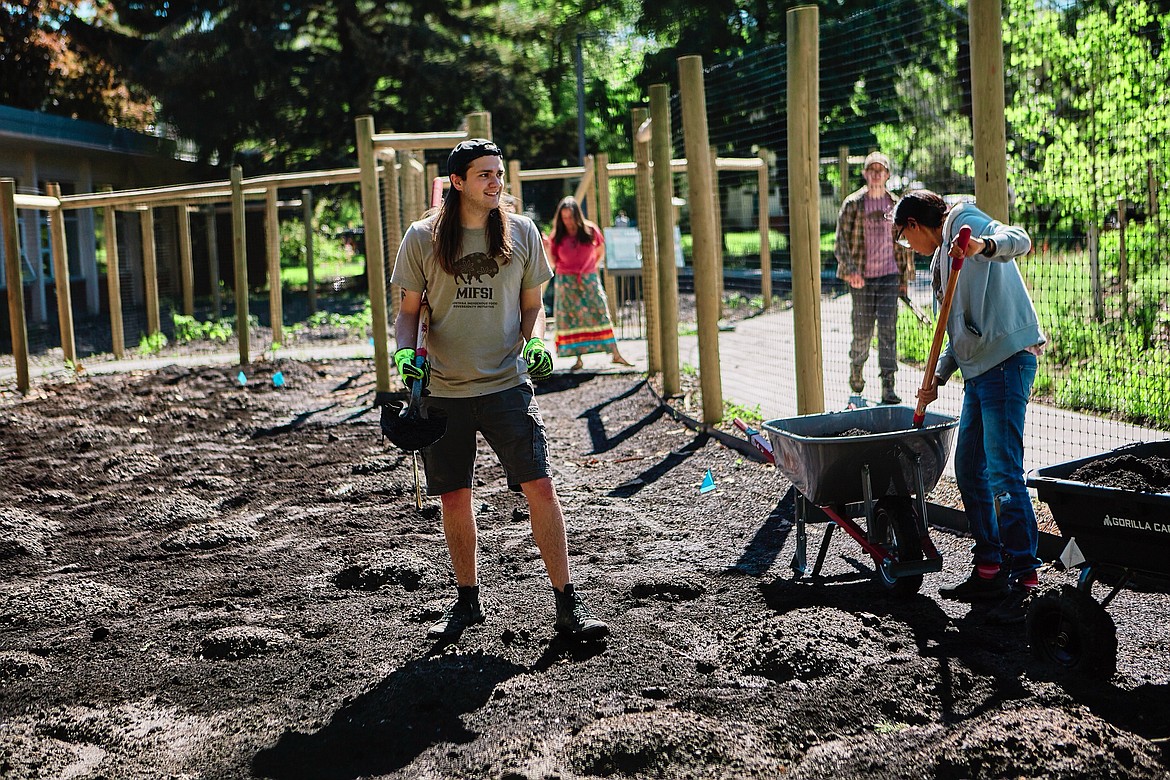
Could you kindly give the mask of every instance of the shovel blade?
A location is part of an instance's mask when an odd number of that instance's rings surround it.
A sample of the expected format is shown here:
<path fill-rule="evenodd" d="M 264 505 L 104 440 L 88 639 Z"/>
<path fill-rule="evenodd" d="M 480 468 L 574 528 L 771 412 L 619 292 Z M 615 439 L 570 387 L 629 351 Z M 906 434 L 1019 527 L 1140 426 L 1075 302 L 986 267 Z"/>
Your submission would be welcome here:
<path fill-rule="evenodd" d="M 443 437 L 447 427 L 447 415 L 442 410 L 432 409 L 424 413 L 418 406 L 401 402 L 392 402 L 382 406 L 380 423 L 383 434 L 396 446 L 407 452 L 415 452 L 430 446 Z"/>

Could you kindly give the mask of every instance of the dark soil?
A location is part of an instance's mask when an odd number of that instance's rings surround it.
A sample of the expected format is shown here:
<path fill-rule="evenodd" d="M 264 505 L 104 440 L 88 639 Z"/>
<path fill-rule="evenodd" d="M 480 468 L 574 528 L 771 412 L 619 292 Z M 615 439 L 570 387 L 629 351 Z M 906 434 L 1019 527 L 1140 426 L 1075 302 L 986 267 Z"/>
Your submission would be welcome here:
<path fill-rule="evenodd" d="M 475 496 L 487 621 L 451 645 L 429 642 L 424 631 L 455 591 L 435 498 L 416 510 L 410 458 L 382 442 L 372 402 L 375 375 L 368 361 L 249 365 L 246 387 L 235 381 L 239 367 L 180 368 L 38 386 L 30 398 L 0 398 L 0 772 L 4 778 L 678 778 L 1167 777 L 1170 728 L 1170 596 L 1122 591 L 1111 604 L 1120 649 L 1116 674 L 1104 682 L 1063 675 L 1030 655 L 1023 626 L 985 625 L 985 608 L 937 600 L 937 588 L 967 576 L 970 540 L 940 528 L 931 533 L 946 562 L 915 597 L 893 598 L 874 577 L 872 560 L 844 533 L 835 534 L 820 579 L 796 578 L 790 568 L 794 495 L 777 471 L 678 422 L 638 375 L 560 374 L 539 389 L 560 495 L 567 511 L 574 580 L 614 632 L 608 642 L 576 646 L 553 637 L 553 597 L 531 538 L 526 510 L 485 447 L 481 452 Z M 1071 582 L 1071 574 L 1045 570 L 1046 585 Z M 699 493 L 709 471 L 717 489 Z"/>
<path fill-rule="evenodd" d="M 1070 475 L 1073 480 L 1092 485 L 1141 492 L 1170 492 L 1170 459 L 1153 456 L 1139 458 L 1129 454 L 1097 459 L 1078 468 Z"/>

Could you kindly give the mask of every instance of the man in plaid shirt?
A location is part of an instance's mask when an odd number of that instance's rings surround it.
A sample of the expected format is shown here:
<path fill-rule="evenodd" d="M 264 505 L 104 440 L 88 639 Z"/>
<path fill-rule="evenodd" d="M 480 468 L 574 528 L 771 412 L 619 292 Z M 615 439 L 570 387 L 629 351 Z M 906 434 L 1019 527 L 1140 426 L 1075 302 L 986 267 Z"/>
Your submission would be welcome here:
<path fill-rule="evenodd" d="M 891 173 L 889 158 L 880 152 L 872 152 L 866 157 L 863 174 L 867 185 L 848 196 L 842 204 L 837 223 L 834 251 L 838 261 L 837 276 L 849 284 L 852 297 L 852 343 L 850 351 L 850 390 L 858 396 L 865 388 L 863 369 L 869 354 L 875 322 L 878 330 L 878 355 L 883 404 L 896 404 L 902 402 L 895 389 L 895 375 L 897 367 L 896 325 L 898 296 L 905 295 L 914 276 L 914 253 L 894 241 L 895 228 L 887 216 L 897 199 L 885 188 Z"/>

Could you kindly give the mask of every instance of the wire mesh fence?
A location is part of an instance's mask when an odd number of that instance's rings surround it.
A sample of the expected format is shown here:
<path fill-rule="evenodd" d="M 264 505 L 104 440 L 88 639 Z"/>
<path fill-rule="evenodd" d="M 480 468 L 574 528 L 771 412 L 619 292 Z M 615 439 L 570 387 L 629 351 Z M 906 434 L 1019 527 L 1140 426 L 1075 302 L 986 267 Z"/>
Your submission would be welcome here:
<path fill-rule="evenodd" d="M 1036 0 L 1006 0 L 1004 23 L 1009 220 L 1028 230 L 1034 250 L 1017 260 L 1047 337 L 1029 415 L 1040 462 L 1166 435 L 1170 425 L 1170 271 L 1164 204 L 1170 171 L 1170 66 L 1163 50 L 1170 32 L 1170 14 L 1142 1 L 1098 10 L 1086 4 L 1054 4 Z M 837 275 L 836 231 L 844 197 L 864 189 L 863 164 L 869 151 L 881 151 L 890 159 L 888 189 L 896 194 L 919 188 L 934 190 L 952 204 L 975 199 L 969 36 L 966 15 L 943 4 L 899 0 L 844 20 L 822 23 L 820 33 L 820 83 L 822 347 L 827 408 L 842 408 L 851 394 L 850 347 L 855 335 L 849 289 Z M 779 233 L 770 244 L 776 292 L 786 296 L 790 260 L 787 249 L 786 49 L 782 44 L 706 69 L 710 140 L 720 155 L 753 155 L 763 150 L 773 159 L 770 225 Z M 912 399 L 934 329 L 920 320 L 935 309 L 926 257 L 918 256 L 908 303 L 898 307 L 896 394 Z M 751 204 L 742 183 L 722 175 L 719 188 L 724 234 L 725 282 L 754 263 L 750 253 L 737 256 L 728 243 Z M 796 390 L 786 354 L 768 354 L 777 365 L 761 405 L 765 416 Z M 879 396 L 878 326 L 860 336 L 872 346 L 862 372 L 868 399 Z M 757 397 L 746 374 L 724 379 L 727 398 Z M 774 344 L 787 343 L 790 314 L 776 313 Z M 959 399 L 943 397 L 936 403 L 958 410 Z M 674 149 L 682 150 L 681 133 L 675 128 Z"/>
<path fill-rule="evenodd" d="M 1010 220 L 1030 232 L 1034 249 L 1018 261 L 1047 335 L 1029 423 L 1041 430 L 1040 458 L 1050 461 L 1069 455 L 1069 441 L 1095 451 L 1138 439 L 1163 438 L 1170 427 L 1170 276 L 1165 202 L 1170 184 L 1170 62 L 1164 49 L 1170 33 L 1170 11 L 1144 0 L 1120 4 L 1056 3 L 1045 0 L 1004 0 L 1005 101 Z M 863 170 L 867 154 L 878 149 L 888 157 L 891 193 L 927 187 L 957 204 L 975 193 L 969 32 L 965 14 L 945 2 L 895 0 L 869 11 L 821 24 L 819 49 L 822 348 L 826 408 L 842 408 L 851 394 L 852 299 L 849 286 L 838 277 L 837 234 L 842 201 L 864 187 Z M 768 362 L 757 388 L 749 371 L 725 379 L 725 395 L 732 400 L 757 399 L 765 416 L 796 393 L 791 358 L 791 313 L 783 304 L 790 291 L 791 261 L 788 242 L 787 49 L 777 44 L 708 68 L 705 74 L 709 140 L 717 157 L 764 158 L 769 164 L 768 215 L 772 286 L 778 305 L 752 328 L 769 333 L 757 360 Z M 720 171 L 717 176 L 725 291 L 729 294 L 759 295 L 758 184 L 750 171 Z M 285 348 L 313 340 L 363 349 L 369 340 L 368 310 L 359 276 L 354 290 L 318 270 L 321 312 L 311 318 L 300 290 L 285 289 Z M 213 232 L 206 210 L 192 216 L 196 277 L 196 321 L 230 322 L 234 311 L 231 233 L 226 212 Z M 155 224 L 163 333 L 173 354 L 238 350 L 233 329 L 207 330 L 189 339 L 191 323 L 176 319 L 181 297 L 174 220 L 168 209 L 157 209 Z M 929 258 L 918 256 L 906 297 L 916 310 L 898 304 L 896 394 L 911 399 L 933 330 Z M 147 331 L 139 216 L 126 211 L 117 217 L 125 343 L 132 356 Z M 263 221 L 251 210 L 247 230 L 253 355 L 272 349 L 265 288 Z M 97 296 L 74 278 L 77 326 L 80 354 L 105 354 L 110 340 L 104 279 Z M 619 276 L 617 334 L 624 339 L 643 335 L 637 272 Z M 33 359 L 44 359 L 59 342 L 51 293 L 29 323 Z M 876 400 L 881 383 L 875 326 L 862 373 L 866 396 Z M 678 280 L 684 291 L 690 284 L 689 209 L 679 208 L 684 264 Z M 674 157 L 684 156 L 678 95 L 671 100 Z M 96 229 L 100 271 L 105 271 L 102 220 L 92 215 L 85 221 Z M 686 197 L 685 173 L 675 177 L 675 196 Z M 556 197 L 538 205 L 547 222 Z M 389 268 L 396 247 L 386 247 Z"/>
<path fill-rule="evenodd" d="M 121 306 L 123 360 L 166 358 L 187 362 L 239 359 L 236 322 L 235 281 L 230 212 L 226 207 L 200 209 L 189 214 L 193 272 L 193 310 L 189 315 L 184 312 L 177 216 L 175 208 L 155 208 L 153 227 L 160 332 L 152 336 L 144 270 L 143 220 L 141 212 L 118 210 L 114 216 L 116 246 L 109 243 L 102 209 L 66 211 L 67 247 L 71 265 L 87 249 L 95 254 L 96 281 L 74 268 L 70 280 L 77 360 L 75 370 L 116 370 L 108 278 L 110 249 L 116 247 L 118 263 L 115 285 Z M 246 215 L 249 339 L 249 353 L 252 360 L 270 359 L 283 355 L 324 351 L 349 356 L 369 354 L 370 308 L 362 268 L 360 234 L 341 237 L 316 236 L 315 300 L 311 306 L 303 272 L 304 224 L 285 213 L 282 248 L 283 253 L 302 257 L 294 282 L 282 278 L 281 342 L 274 341 L 265 254 L 265 228 L 260 212 L 251 208 Z M 40 374 L 63 370 L 60 330 L 52 269 L 45 240 L 41 274 L 29 273 L 33 260 L 26 262 L 25 303 L 26 319 L 29 361 Z M 6 317 L 0 327 L 0 378 L 13 372 L 11 336 Z M 41 224 L 47 234 L 48 217 L 43 213 L 22 214 L 21 224 Z M 36 244 L 21 241 L 22 254 L 36 255 Z M 68 229 L 71 223 L 86 222 L 90 232 Z"/>

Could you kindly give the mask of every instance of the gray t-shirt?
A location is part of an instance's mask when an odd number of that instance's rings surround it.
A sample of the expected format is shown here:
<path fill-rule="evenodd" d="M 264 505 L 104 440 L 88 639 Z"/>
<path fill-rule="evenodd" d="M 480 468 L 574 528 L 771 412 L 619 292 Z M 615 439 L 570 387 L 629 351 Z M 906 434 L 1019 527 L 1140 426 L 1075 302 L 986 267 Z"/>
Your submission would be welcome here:
<path fill-rule="evenodd" d="M 431 235 L 435 215 L 413 223 L 404 236 L 394 266 L 392 281 L 408 290 L 426 293 L 431 312 L 426 345 L 431 366 L 430 392 L 437 397 L 472 397 L 490 394 L 527 383 L 527 366 L 520 355 L 522 349 L 520 291 L 538 286 L 552 277 L 540 234 L 532 219 L 510 213 L 513 257 L 506 265 L 487 255 L 486 230 L 464 230 L 458 272 L 453 276 L 444 271 L 433 255 Z"/>

